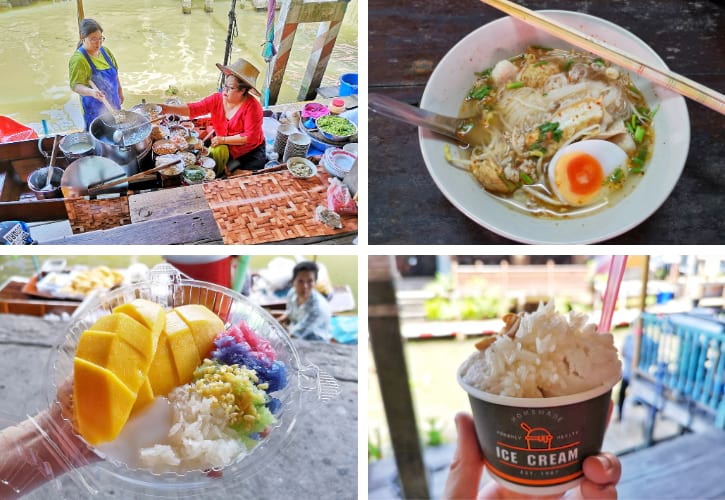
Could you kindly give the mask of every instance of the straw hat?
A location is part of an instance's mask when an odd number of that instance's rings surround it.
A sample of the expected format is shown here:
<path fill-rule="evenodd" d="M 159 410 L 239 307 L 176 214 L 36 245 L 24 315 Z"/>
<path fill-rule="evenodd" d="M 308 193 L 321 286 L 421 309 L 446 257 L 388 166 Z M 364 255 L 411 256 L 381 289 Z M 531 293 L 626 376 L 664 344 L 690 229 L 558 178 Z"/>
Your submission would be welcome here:
<path fill-rule="evenodd" d="M 256 67 L 244 59 L 240 58 L 228 66 L 217 63 L 216 66 L 226 75 L 233 75 L 239 79 L 247 85 L 251 87 L 251 92 L 258 97 L 262 96 L 256 88 L 256 81 L 260 72 Z"/>

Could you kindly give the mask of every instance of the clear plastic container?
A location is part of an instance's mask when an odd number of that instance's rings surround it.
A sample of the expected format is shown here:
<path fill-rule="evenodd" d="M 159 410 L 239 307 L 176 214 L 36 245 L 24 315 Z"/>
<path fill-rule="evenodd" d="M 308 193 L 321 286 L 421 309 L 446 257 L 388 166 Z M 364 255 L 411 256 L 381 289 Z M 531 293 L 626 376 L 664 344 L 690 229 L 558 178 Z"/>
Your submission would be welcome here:
<path fill-rule="evenodd" d="M 106 456 L 100 451 L 89 445 L 78 435 L 74 436 L 102 460 L 72 471 L 77 484 L 82 486 L 85 494 L 94 495 L 101 484 L 104 488 L 113 487 L 125 493 L 149 495 L 159 497 L 182 497 L 206 494 L 217 488 L 228 488 L 230 484 L 238 484 L 264 468 L 290 441 L 296 429 L 296 422 L 301 412 L 310 410 L 320 403 L 338 397 L 340 390 L 337 380 L 315 366 L 302 360 L 284 328 L 266 311 L 235 291 L 210 283 L 188 279 L 171 265 L 161 263 L 149 272 L 149 279 L 103 294 L 84 304 L 78 309 L 71 324 L 52 351 L 48 365 L 47 396 L 51 409 L 60 410 L 65 423 L 73 425 L 72 412 L 68 405 L 62 405 L 58 400 L 58 387 L 72 379 L 74 354 L 80 335 L 100 317 L 110 313 L 114 307 L 137 298 L 142 298 L 156 302 L 169 309 L 186 304 L 203 304 L 216 313 L 229 326 L 243 320 L 259 335 L 270 342 L 278 358 L 287 366 L 287 387 L 272 394 L 282 401 L 282 408 L 276 416 L 277 421 L 267 435 L 260 440 L 255 448 L 239 457 L 230 465 L 215 473 L 199 470 L 190 471 L 183 474 L 171 473 L 156 474 L 147 470 L 133 469 Z M 71 458 L 58 449 L 58 460 L 69 462 Z M 8 479 L 0 476 L 0 481 Z"/>

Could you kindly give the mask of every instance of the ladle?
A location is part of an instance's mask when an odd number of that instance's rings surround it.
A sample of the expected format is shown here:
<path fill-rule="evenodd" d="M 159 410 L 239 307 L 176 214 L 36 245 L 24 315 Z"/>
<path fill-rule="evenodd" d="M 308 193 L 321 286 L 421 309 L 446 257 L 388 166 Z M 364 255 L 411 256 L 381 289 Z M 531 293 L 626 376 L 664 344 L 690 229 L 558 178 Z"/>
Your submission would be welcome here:
<path fill-rule="evenodd" d="M 47 173 L 46 183 L 42 189 L 42 191 L 49 191 L 52 187 L 51 183 L 53 171 L 54 164 L 56 156 L 57 147 L 59 142 L 59 137 L 57 134 L 54 136 L 54 140 L 52 148 L 50 162 L 48 167 L 48 175 Z"/>
<path fill-rule="evenodd" d="M 128 133 L 128 131 L 134 130 L 139 128 L 148 124 L 152 124 L 163 120 L 163 116 L 154 119 L 145 121 L 127 128 L 117 128 L 113 133 L 112 139 L 116 144 L 120 144 L 124 137 L 124 133 Z"/>
<path fill-rule="evenodd" d="M 438 134 L 454 139 L 457 143 L 468 146 L 465 140 L 465 135 L 473 129 L 473 122 L 471 118 L 458 118 L 442 115 L 416 107 L 380 94 L 371 93 L 368 97 L 368 103 L 369 109 L 379 114 L 407 123 L 426 128 Z"/>

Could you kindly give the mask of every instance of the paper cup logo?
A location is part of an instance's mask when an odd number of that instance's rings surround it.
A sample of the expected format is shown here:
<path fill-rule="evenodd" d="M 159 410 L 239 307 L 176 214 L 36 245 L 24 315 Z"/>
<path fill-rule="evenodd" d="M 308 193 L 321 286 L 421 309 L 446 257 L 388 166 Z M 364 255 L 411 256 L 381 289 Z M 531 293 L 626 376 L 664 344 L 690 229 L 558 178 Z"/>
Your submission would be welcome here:
<path fill-rule="evenodd" d="M 514 406 L 501 404 L 469 395 L 474 417 L 478 439 L 485 456 L 489 473 L 499 482 L 516 491 L 529 494 L 550 494 L 564 491 L 574 486 L 582 475 L 582 461 L 588 456 L 597 453 L 600 449 L 604 433 L 610 398 L 610 390 L 593 398 L 559 406 L 537 407 L 523 406 L 527 402 L 542 404 L 546 399 L 507 398 L 521 402 L 522 406 Z"/>

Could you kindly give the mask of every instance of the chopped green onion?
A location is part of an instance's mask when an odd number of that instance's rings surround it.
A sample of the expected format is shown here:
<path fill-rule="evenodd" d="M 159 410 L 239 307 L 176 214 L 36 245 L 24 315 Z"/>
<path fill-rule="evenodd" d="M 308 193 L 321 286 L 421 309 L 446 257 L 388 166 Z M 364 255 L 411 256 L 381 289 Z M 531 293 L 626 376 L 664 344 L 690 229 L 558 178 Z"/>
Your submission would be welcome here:
<path fill-rule="evenodd" d="M 573 64 L 573 59 L 568 59 L 564 67 L 564 71 L 567 73 Z"/>
<path fill-rule="evenodd" d="M 486 77 L 490 76 L 493 68 L 490 67 L 480 72 L 475 72 L 474 74 L 477 76 L 482 77 Z"/>
<path fill-rule="evenodd" d="M 623 178 L 624 177 L 624 173 L 622 169 L 620 168 L 616 168 L 609 177 L 608 180 L 611 183 L 616 183 L 620 182 Z"/>
<path fill-rule="evenodd" d="M 655 108 L 650 111 L 649 116 L 650 120 L 653 118 L 659 109 L 660 107 L 659 103 Z"/>
<path fill-rule="evenodd" d="M 641 95 L 641 92 L 633 85 L 631 84 L 626 87 L 630 90 L 630 91 L 636 94 Z"/>
<path fill-rule="evenodd" d="M 538 151 L 542 153 L 546 153 L 547 149 L 539 142 L 534 142 L 529 148 L 530 151 Z"/>
<path fill-rule="evenodd" d="M 517 81 L 513 82 L 511 82 L 506 84 L 507 89 L 515 89 L 519 88 L 523 86 L 523 82 Z"/>
<path fill-rule="evenodd" d="M 559 124 L 558 122 L 545 122 L 538 127 L 541 133 L 542 132 L 547 132 L 556 130 L 558 128 Z"/>
<path fill-rule="evenodd" d="M 630 171 L 631 173 L 636 174 L 643 173 L 643 169 L 640 167 L 634 167 L 630 169 Z"/>
<path fill-rule="evenodd" d="M 528 155 L 538 157 L 542 157 L 546 154 L 545 153 L 539 150 L 533 150 L 535 151 L 530 151 Z"/>
<path fill-rule="evenodd" d="M 644 162 L 643 160 L 637 157 L 635 157 L 631 159 L 631 161 L 632 163 L 638 165 L 638 166 L 642 166 Z"/>
<path fill-rule="evenodd" d="M 543 60 L 538 62 L 537 62 L 533 64 L 534 67 L 541 66 L 549 63 L 547 62 L 549 61 Z"/>
<path fill-rule="evenodd" d="M 641 143 L 644 138 L 645 134 L 645 130 L 642 126 L 637 126 L 634 134 L 634 138 L 637 143 Z"/>
<path fill-rule="evenodd" d="M 523 171 L 519 173 L 520 178 L 525 182 L 523 183 L 530 185 L 534 183 L 533 179 L 527 174 Z"/>
<path fill-rule="evenodd" d="M 599 57 L 598 57 L 593 60 L 593 63 L 602 65 L 603 67 L 605 64 L 605 63 L 603 59 Z"/>
<path fill-rule="evenodd" d="M 493 89 L 487 85 L 482 85 L 484 86 L 474 88 L 469 92 L 468 97 L 474 99 L 482 99 L 488 95 Z"/>

